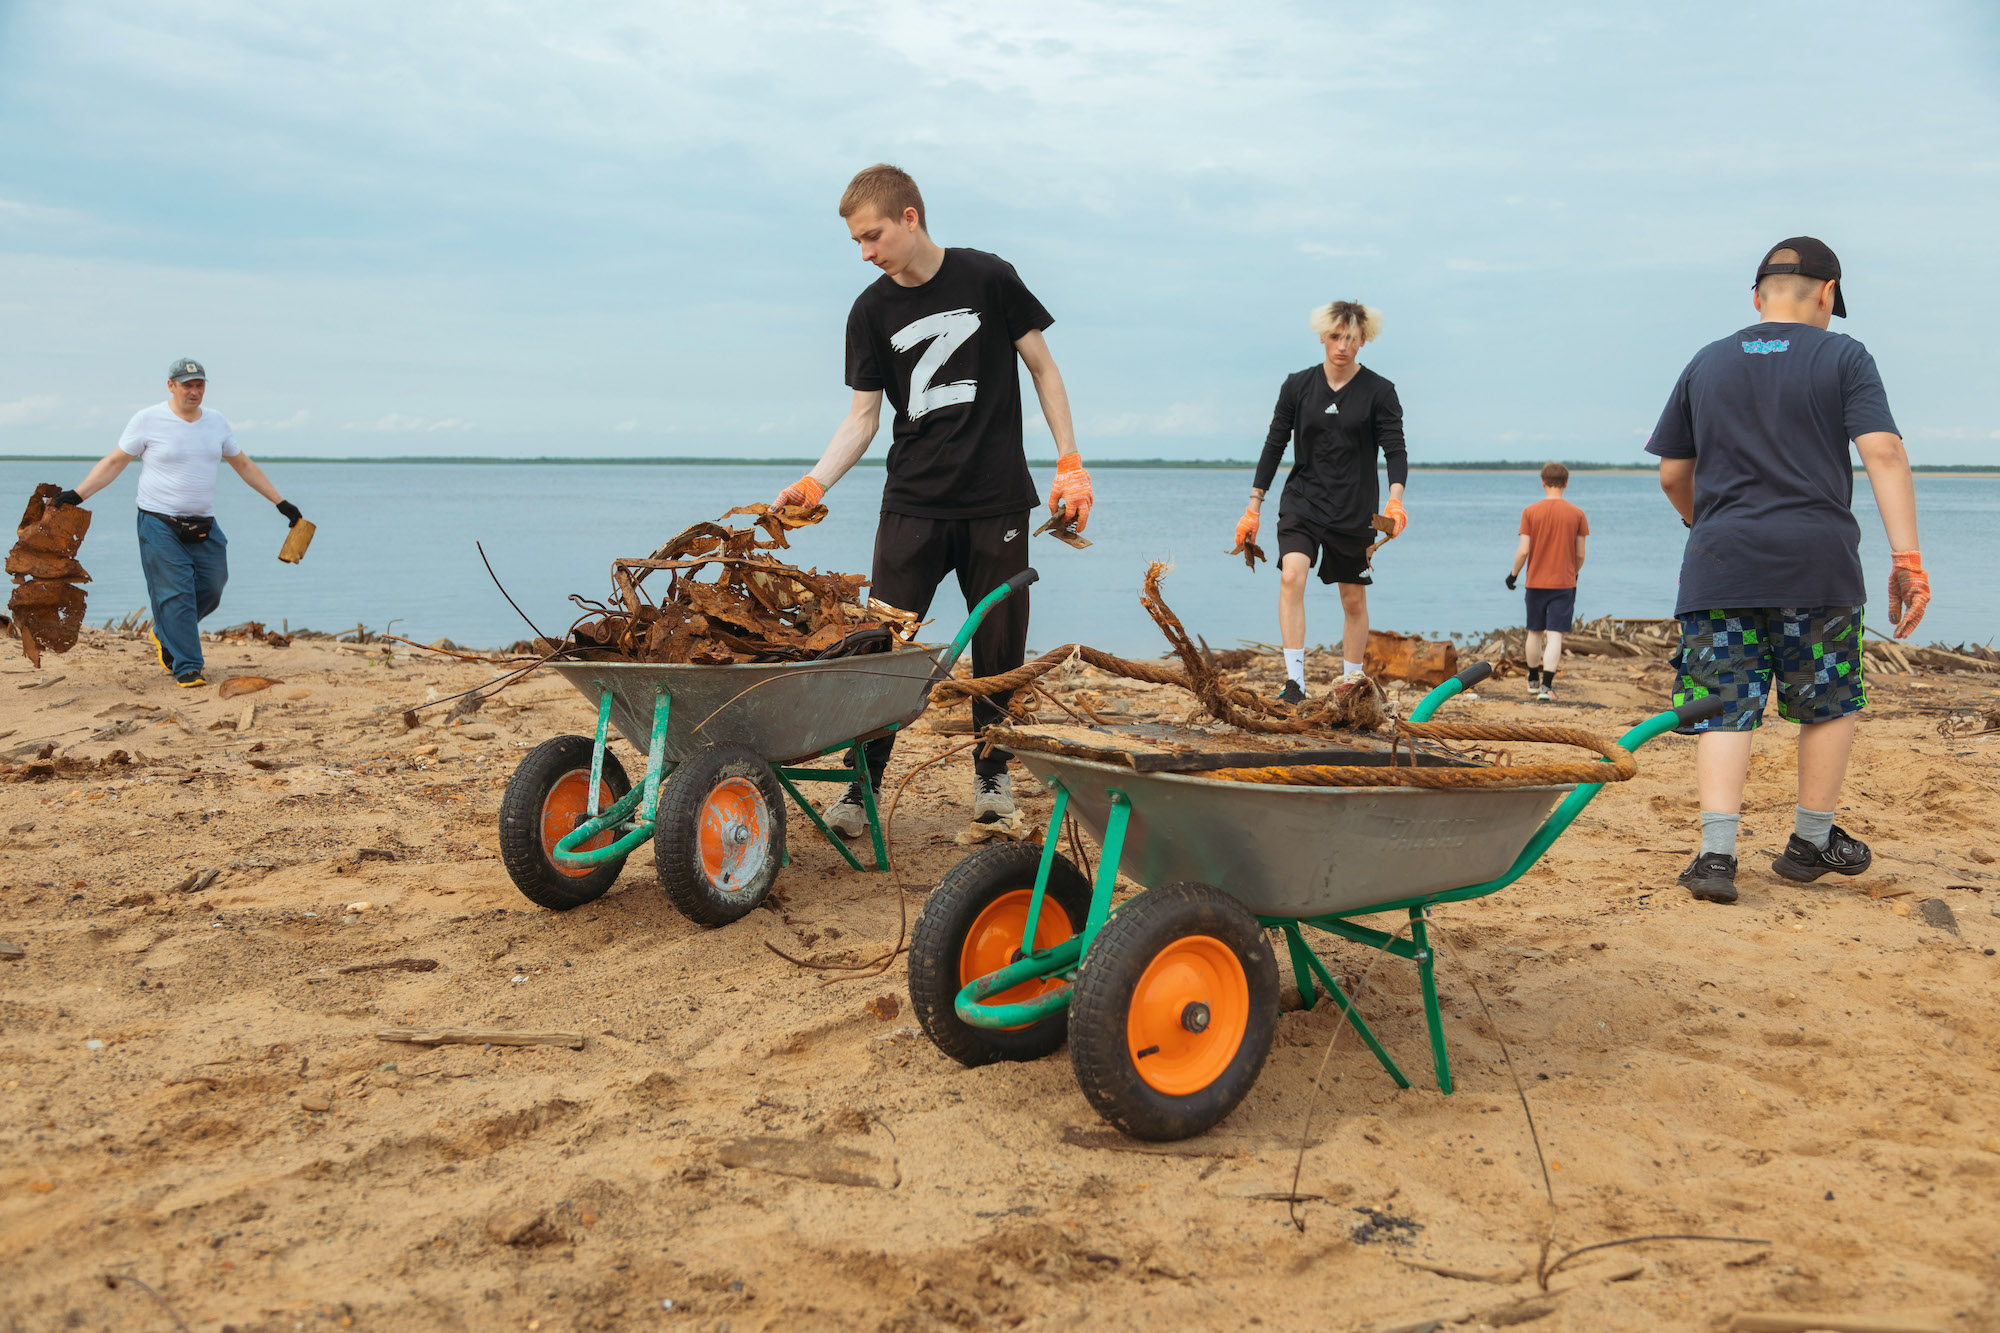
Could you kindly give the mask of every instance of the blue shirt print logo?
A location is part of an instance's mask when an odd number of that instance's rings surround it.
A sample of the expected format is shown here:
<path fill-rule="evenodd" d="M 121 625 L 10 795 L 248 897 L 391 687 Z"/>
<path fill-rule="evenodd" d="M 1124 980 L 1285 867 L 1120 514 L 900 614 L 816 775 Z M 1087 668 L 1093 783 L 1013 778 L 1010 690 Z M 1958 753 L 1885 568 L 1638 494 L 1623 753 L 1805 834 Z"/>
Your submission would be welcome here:
<path fill-rule="evenodd" d="M 1789 347 L 1789 340 L 1748 340 L 1741 343 L 1744 353 L 1763 355 L 1787 351 Z"/>

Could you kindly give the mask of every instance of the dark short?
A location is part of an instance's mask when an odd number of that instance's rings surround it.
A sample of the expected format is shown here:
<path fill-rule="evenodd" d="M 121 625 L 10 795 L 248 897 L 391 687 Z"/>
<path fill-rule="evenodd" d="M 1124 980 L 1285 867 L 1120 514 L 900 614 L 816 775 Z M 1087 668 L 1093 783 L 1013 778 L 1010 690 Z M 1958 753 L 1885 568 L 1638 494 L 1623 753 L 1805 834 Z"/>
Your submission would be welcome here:
<path fill-rule="evenodd" d="M 1526 627 L 1529 632 L 1570 632 L 1573 624 L 1576 590 L 1573 586 L 1567 588 L 1539 589 L 1531 587 L 1526 589 Z"/>
<path fill-rule="evenodd" d="M 1679 730 L 1685 733 L 1754 730 L 1760 725 L 1767 699 L 1775 687 L 1782 719 L 1805 725 L 1832 721 L 1860 710 L 1866 703 L 1863 663 L 1863 615 L 1861 607 L 1715 609 L 1679 615 L 1682 639 L 1673 663 L 1676 671 L 1675 705 L 1714 695 L 1724 700 L 1723 713 Z"/>
<path fill-rule="evenodd" d="M 1277 531 L 1280 564 L 1286 555 L 1295 552 L 1305 554 L 1309 564 L 1317 562 L 1320 581 L 1326 584 L 1372 585 L 1368 552 L 1374 538 L 1373 532 L 1358 535 L 1329 531 L 1296 516 L 1281 515 Z"/>

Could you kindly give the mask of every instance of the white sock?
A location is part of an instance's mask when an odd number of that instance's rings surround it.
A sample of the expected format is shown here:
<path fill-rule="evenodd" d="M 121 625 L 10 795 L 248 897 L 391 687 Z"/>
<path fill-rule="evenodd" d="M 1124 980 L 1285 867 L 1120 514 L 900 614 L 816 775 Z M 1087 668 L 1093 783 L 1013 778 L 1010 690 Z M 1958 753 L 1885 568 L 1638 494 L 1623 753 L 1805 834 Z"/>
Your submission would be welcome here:
<path fill-rule="evenodd" d="M 1303 688 L 1305 684 L 1305 650 L 1301 648 L 1284 648 L 1283 653 L 1286 672 L 1288 679 L 1299 684 Z"/>
<path fill-rule="evenodd" d="M 1343 660 L 1343 676 L 1351 676 L 1363 674 L 1364 670 L 1361 663 Z"/>

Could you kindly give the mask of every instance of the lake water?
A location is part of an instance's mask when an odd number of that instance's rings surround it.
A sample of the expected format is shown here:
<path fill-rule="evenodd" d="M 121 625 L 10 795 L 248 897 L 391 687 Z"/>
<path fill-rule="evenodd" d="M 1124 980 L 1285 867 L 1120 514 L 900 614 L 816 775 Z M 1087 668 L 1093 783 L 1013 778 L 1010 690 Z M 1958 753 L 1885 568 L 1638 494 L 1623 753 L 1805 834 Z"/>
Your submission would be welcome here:
<path fill-rule="evenodd" d="M 755 465 L 313 464 L 272 461 L 269 474 L 319 527 L 308 558 L 296 567 L 277 562 L 285 522 L 225 468 L 219 480 L 218 519 L 230 539 L 231 583 L 208 629 L 252 619 L 341 632 L 361 623 L 426 642 L 443 635 L 463 644 L 498 647 L 529 634 L 486 576 L 473 543 L 481 540 L 506 588 L 545 631 L 558 632 L 577 615 L 568 593 L 607 599 L 611 558 L 646 555 L 674 532 L 737 504 L 769 499 L 797 470 Z M 1251 470 L 1101 469 L 1093 474 L 1097 502 L 1083 552 L 1044 537 L 1034 540 L 1033 649 L 1079 640 L 1118 654 L 1156 656 L 1165 645 L 1136 599 L 1149 560 L 1174 562 L 1165 593 L 1188 627 L 1218 649 L 1248 639 L 1276 642 L 1276 570 L 1224 555 L 1250 486 Z M 1504 588 L 1522 507 L 1541 497 L 1532 474 L 1415 473 L 1409 485 L 1410 529 L 1378 554 L 1370 615 L 1376 627 L 1440 635 L 1522 623 L 1522 597 Z M 1578 597 L 1578 615 L 1671 615 L 1684 532 L 1651 476 L 1579 473 L 1568 495 L 1588 512 L 1593 530 Z M 1990 557 L 2000 520 L 2000 477 L 1918 476 L 1921 543 L 1937 589 L 1918 641 L 1983 642 L 2000 633 L 2000 569 Z M 132 514 L 136 468 L 92 501 L 95 523 L 82 551 L 92 624 L 146 605 Z M 883 472 L 859 467 L 829 495 L 829 520 L 794 536 L 795 564 L 867 572 Z M 1876 623 L 1884 622 L 1888 552 L 1865 479 L 1856 479 L 1870 600 Z M 0 489 L 23 499 L 38 481 L 74 485 L 86 463 L 0 462 Z M 1307 599 L 1308 642 L 1333 642 L 1340 626 L 1336 593 L 1313 580 Z M 926 639 L 948 639 L 961 615 L 942 593 Z M 1275 504 L 1261 533 L 1266 550 L 1275 551 Z"/>

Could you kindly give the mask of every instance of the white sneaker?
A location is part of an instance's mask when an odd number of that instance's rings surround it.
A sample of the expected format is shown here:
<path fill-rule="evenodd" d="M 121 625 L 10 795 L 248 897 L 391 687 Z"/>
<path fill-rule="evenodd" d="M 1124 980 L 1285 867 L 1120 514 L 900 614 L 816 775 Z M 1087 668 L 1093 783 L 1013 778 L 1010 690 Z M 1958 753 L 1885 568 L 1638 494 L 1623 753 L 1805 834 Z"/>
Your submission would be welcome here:
<path fill-rule="evenodd" d="M 859 783 L 851 783 L 843 794 L 822 811 L 822 815 L 829 828 L 841 835 L 850 839 L 865 836 L 869 828 L 866 807 Z"/>
<path fill-rule="evenodd" d="M 976 776 L 973 812 L 973 822 L 981 824 L 998 823 L 1015 813 L 1010 775 L 1003 773 L 994 777 Z"/>

